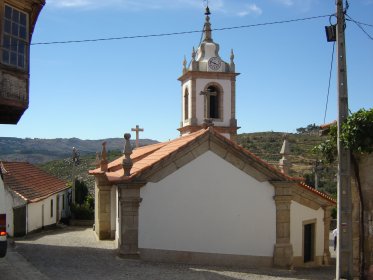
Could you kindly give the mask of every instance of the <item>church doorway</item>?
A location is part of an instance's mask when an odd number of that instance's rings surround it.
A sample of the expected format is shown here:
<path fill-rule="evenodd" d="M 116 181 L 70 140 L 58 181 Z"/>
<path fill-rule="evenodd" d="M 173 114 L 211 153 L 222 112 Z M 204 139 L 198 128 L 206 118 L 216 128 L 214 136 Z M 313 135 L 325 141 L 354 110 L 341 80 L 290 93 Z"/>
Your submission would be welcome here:
<path fill-rule="evenodd" d="M 315 239 L 315 223 L 308 223 L 303 225 L 303 249 L 304 263 L 310 262 L 314 261 L 314 257 Z"/>

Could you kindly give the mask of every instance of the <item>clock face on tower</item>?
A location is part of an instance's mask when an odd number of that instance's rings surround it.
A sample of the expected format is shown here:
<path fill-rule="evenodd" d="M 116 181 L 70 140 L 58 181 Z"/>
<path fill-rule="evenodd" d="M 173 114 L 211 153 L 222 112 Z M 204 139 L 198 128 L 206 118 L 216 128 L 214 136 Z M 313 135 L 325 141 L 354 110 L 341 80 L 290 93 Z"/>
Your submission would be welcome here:
<path fill-rule="evenodd" d="M 210 69 L 214 71 L 219 70 L 221 66 L 221 62 L 220 58 L 216 57 L 211 57 L 208 61 L 208 65 L 209 69 Z"/>

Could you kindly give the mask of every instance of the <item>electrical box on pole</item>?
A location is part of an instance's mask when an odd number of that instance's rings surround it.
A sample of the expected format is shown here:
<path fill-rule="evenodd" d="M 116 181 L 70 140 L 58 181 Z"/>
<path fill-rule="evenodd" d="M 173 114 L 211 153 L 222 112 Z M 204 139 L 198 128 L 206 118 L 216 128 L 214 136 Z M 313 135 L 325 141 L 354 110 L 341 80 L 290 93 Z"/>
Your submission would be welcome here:
<path fill-rule="evenodd" d="M 337 145 L 338 149 L 338 183 L 337 190 L 338 200 L 337 204 L 338 210 L 337 219 L 338 235 L 336 273 L 336 279 L 353 279 L 353 270 L 352 229 L 352 206 L 351 183 L 351 170 L 350 153 L 349 149 L 344 148 L 340 140 L 342 125 L 347 119 L 348 115 L 348 102 L 347 79 L 346 53 L 345 42 L 345 15 L 343 7 L 343 0 L 337 0 L 337 55 L 338 77 L 337 81 L 338 97 L 338 141 Z"/>

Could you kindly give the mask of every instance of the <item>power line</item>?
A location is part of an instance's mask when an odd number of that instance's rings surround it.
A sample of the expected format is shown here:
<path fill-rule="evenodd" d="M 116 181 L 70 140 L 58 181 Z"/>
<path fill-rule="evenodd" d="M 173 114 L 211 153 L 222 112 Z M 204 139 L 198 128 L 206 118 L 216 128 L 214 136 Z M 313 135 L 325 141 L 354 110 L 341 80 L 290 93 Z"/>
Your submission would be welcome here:
<path fill-rule="evenodd" d="M 328 105 L 330 89 L 331 79 L 332 72 L 333 66 L 334 54 L 335 46 L 335 42 L 333 42 L 332 54 L 331 58 L 330 69 L 329 75 L 328 88 L 326 102 L 325 110 L 324 115 L 324 119 L 323 123 L 325 124 L 326 116 Z"/>
<path fill-rule="evenodd" d="M 195 30 L 191 31 L 187 31 L 167 33 L 154 34 L 140 35 L 126 36 L 116 37 L 102 38 L 92 39 L 72 40 L 62 41 L 40 42 L 32 43 L 29 45 L 44 45 L 63 44 L 82 43 L 86 43 L 104 41 L 120 40 L 129 39 L 147 38 L 154 37 L 159 37 L 172 36 L 190 34 L 203 32 L 203 30 Z M 304 21 L 317 19 L 322 18 L 329 17 L 332 15 L 328 14 L 329 15 L 322 15 L 304 18 L 293 19 L 287 20 L 277 21 L 262 23 L 246 25 L 218 28 L 212 29 L 212 31 L 218 31 L 238 29 L 257 27 L 264 26 L 289 23 Z"/>
<path fill-rule="evenodd" d="M 373 40 L 373 37 L 362 27 L 360 22 L 358 22 L 353 19 L 347 14 L 345 15 L 349 18 L 347 20 L 354 22 L 368 37 L 369 39 Z"/>

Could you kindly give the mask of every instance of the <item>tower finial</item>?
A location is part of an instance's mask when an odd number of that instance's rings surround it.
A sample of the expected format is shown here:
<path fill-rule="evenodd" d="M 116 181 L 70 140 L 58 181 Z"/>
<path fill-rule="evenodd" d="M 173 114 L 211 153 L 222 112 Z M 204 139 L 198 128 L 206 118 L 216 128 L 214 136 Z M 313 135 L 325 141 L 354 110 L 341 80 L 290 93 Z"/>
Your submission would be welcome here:
<path fill-rule="evenodd" d="M 280 170 L 283 174 L 288 175 L 290 170 L 291 164 L 289 160 L 290 149 L 288 139 L 288 135 L 286 134 L 284 134 L 283 139 L 284 139 L 282 147 L 280 153 L 281 156 L 282 154 L 282 157 L 279 162 L 279 164 Z"/>
<path fill-rule="evenodd" d="M 101 158 L 100 165 L 101 171 L 107 171 L 108 169 L 107 153 L 106 150 L 106 142 L 103 142 L 102 145 Z"/>
<path fill-rule="evenodd" d="M 230 70 L 231 72 L 235 72 L 235 67 L 234 58 L 234 54 L 233 49 L 231 49 L 230 62 Z"/>
<path fill-rule="evenodd" d="M 122 166 L 124 171 L 124 175 L 126 176 L 130 176 L 131 174 L 131 169 L 133 165 L 133 164 L 132 160 L 130 156 L 132 153 L 132 148 L 130 143 L 130 139 L 131 135 L 129 133 L 125 133 L 124 136 L 125 142 L 123 154 L 125 155 L 125 157 L 122 162 Z"/>
<path fill-rule="evenodd" d="M 187 71 L 187 68 L 186 67 L 187 63 L 185 55 L 184 54 L 183 67 L 183 71 L 182 71 L 184 75 Z"/>
<path fill-rule="evenodd" d="M 211 28 L 210 19 L 209 15 L 211 14 L 210 10 L 208 6 L 208 1 L 206 1 L 206 8 L 205 13 L 204 13 L 206 17 L 205 16 L 205 21 L 203 31 L 203 41 L 206 42 L 213 42 L 211 34 Z"/>
<path fill-rule="evenodd" d="M 207 2 L 206 8 L 205 12 L 205 15 L 208 16 L 211 14 L 208 4 L 208 0 Z"/>

